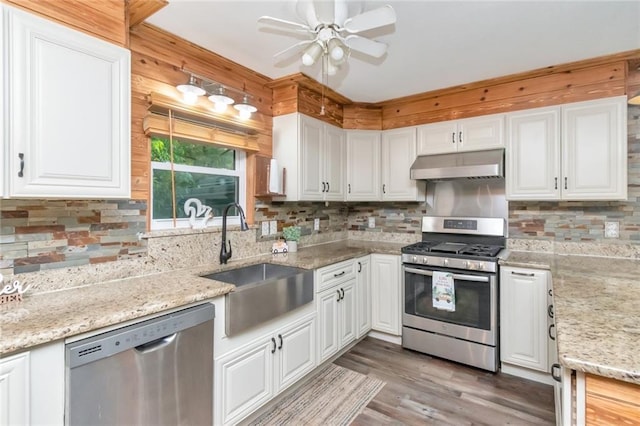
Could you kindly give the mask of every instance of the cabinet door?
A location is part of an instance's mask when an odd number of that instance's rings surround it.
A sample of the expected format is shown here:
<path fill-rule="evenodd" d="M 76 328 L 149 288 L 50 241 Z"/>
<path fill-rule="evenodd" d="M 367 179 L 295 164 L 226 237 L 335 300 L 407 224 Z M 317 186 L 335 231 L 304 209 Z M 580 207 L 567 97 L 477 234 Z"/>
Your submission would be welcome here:
<path fill-rule="evenodd" d="M 505 147 L 504 132 L 504 126 L 505 114 L 490 115 L 459 120 L 458 125 L 458 151 L 472 151 L 501 148 Z"/>
<path fill-rule="evenodd" d="M 508 199 L 517 200 L 551 200 L 560 198 L 560 147 L 559 108 L 544 108 L 510 114 L 507 116 L 508 146 L 506 152 L 506 195 Z"/>
<path fill-rule="evenodd" d="M 371 258 L 372 276 L 371 280 L 372 302 L 372 329 L 383 332 L 395 335 L 401 335 L 401 325 L 400 321 L 401 303 L 400 299 L 401 291 L 400 266 L 400 257 L 392 255 L 371 254 Z"/>
<path fill-rule="evenodd" d="M 370 331 L 371 327 L 371 264 L 370 255 L 357 259 L 356 297 L 357 319 L 357 337 L 359 338 L 366 334 Z"/>
<path fill-rule="evenodd" d="M 217 362 L 216 372 L 218 376 L 215 396 L 220 402 L 215 406 L 220 408 L 215 414 L 216 418 L 216 424 L 224 424 L 235 423 L 268 401 L 274 395 L 273 378 L 273 341 L 269 338 L 263 338 L 259 343 L 234 351 Z"/>
<path fill-rule="evenodd" d="M 501 361 L 512 364 L 544 372 L 548 372 L 547 313 L 547 272 L 545 271 L 506 267 L 501 269 L 500 292 L 500 319 Z"/>
<path fill-rule="evenodd" d="M 339 302 L 339 311 L 340 321 L 339 329 L 340 333 L 339 340 L 339 347 L 341 348 L 356 339 L 356 297 L 355 280 L 351 280 L 350 282 L 345 283 L 340 286 L 342 297 Z"/>
<path fill-rule="evenodd" d="M 344 130 L 325 124 L 324 157 L 324 180 L 327 184 L 327 188 L 325 194 L 325 200 L 344 201 L 345 196 L 344 192 L 345 156 L 345 139 Z"/>
<path fill-rule="evenodd" d="M 318 332 L 318 361 L 319 365 L 339 350 L 339 329 L 338 300 L 340 296 L 339 287 L 335 287 L 322 292 L 317 297 L 317 310 Z"/>
<path fill-rule="evenodd" d="M 313 316 L 301 323 L 284 330 L 277 335 L 278 344 L 277 371 L 277 375 L 276 392 L 280 392 L 294 383 L 303 376 L 314 368 L 316 364 L 315 341 L 315 317 Z"/>
<path fill-rule="evenodd" d="M 300 194 L 301 200 L 324 200 L 323 188 L 324 174 L 324 155 L 322 142 L 323 136 L 323 124 L 318 120 L 300 115 L 300 142 L 301 146 L 300 184 Z"/>
<path fill-rule="evenodd" d="M 421 197 L 424 199 L 424 193 L 420 192 L 419 187 L 422 183 L 410 178 L 410 168 L 416 158 L 416 128 L 410 128 L 397 129 L 383 132 L 381 145 L 382 171 L 382 201 L 418 201 Z"/>
<path fill-rule="evenodd" d="M 456 121 L 446 121 L 418 126 L 417 131 L 417 155 L 426 155 L 456 152 L 458 149 L 457 139 L 458 141 L 458 129 Z"/>
<path fill-rule="evenodd" d="M 29 352 L 27 352 L 11 356 L 0 360 L 0 405 L 2 408 L 0 411 L 0 425 L 26 425 L 30 424 L 29 411 L 30 390 L 29 385 L 29 365 L 30 361 Z"/>
<path fill-rule="evenodd" d="M 9 195 L 17 197 L 130 198 L 130 52 L 126 49 L 61 25 L 4 5 L 5 23 L 10 36 L 5 41 L 7 90 L 8 138 L 11 142 L 9 152 Z"/>
<path fill-rule="evenodd" d="M 570 200 L 627 200 L 627 143 L 626 120 L 626 96 L 612 98 L 572 104 L 562 107 L 563 121 L 563 179 L 562 183 L 563 199 Z"/>
<path fill-rule="evenodd" d="M 347 145 L 347 159 L 346 200 L 351 201 L 379 201 L 381 190 L 380 165 L 380 132 L 374 131 L 354 131 L 347 131 L 346 147 Z"/>

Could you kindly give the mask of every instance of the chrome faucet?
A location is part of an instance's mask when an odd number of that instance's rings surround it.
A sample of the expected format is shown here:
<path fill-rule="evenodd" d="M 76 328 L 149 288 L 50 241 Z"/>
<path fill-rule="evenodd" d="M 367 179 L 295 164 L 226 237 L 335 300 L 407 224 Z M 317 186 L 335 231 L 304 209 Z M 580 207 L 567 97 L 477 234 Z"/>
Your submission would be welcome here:
<path fill-rule="evenodd" d="M 239 204 L 234 202 L 227 205 L 223 211 L 222 220 L 222 242 L 220 256 L 220 264 L 226 264 L 228 260 L 232 257 L 231 241 L 229 239 L 229 248 L 227 252 L 226 235 L 226 228 L 227 218 L 228 212 L 231 207 L 235 207 L 238 209 L 240 218 L 240 227 L 241 231 L 245 231 L 249 229 L 249 228 L 246 222 L 245 214 L 243 210 Z"/>

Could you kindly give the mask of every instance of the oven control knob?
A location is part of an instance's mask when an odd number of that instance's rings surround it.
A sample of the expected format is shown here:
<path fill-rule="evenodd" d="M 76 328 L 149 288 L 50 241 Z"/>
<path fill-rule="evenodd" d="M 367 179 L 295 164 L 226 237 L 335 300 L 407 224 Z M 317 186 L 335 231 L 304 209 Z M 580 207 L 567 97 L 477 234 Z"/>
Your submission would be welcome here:
<path fill-rule="evenodd" d="M 463 268 L 468 269 L 473 269 L 473 263 L 472 263 L 468 261 L 463 261 Z"/>
<path fill-rule="evenodd" d="M 428 259 L 427 257 L 423 257 L 422 259 L 422 263 L 424 264 L 428 264 Z"/>
<path fill-rule="evenodd" d="M 478 263 L 477 268 L 479 270 L 483 270 L 484 268 L 484 264 L 482 263 Z"/>
<path fill-rule="evenodd" d="M 449 261 L 449 260 L 445 258 L 443 261 L 443 265 L 446 265 L 444 266 L 448 265 Z"/>
<path fill-rule="evenodd" d="M 417 263 L 417 258 L 418 260 L 417 256 L 413 256 L 413 262 L 416 263 Z"/>

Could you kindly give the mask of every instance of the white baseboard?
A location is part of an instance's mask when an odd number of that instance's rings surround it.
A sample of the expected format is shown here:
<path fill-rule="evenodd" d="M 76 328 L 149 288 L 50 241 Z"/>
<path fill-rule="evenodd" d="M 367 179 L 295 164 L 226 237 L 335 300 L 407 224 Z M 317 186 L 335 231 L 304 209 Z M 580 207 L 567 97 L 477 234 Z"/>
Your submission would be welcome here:
<path fill-rule="evenodd" d="M 368 333 L 368 336 L 373 338 L 400 345 L 402 344 L 402 340 L 401 336 L 397 336 L 373 330 Z"/>
<path fill-rule="evenodd" d="M 514 365 L 505 363 L 501 363 L 501 371 L 502 373 L 511 375 L 546 384 L 553 385 L 555 382 L 550 373 L 543 372 L 532 370 L 531 369 Z"/>

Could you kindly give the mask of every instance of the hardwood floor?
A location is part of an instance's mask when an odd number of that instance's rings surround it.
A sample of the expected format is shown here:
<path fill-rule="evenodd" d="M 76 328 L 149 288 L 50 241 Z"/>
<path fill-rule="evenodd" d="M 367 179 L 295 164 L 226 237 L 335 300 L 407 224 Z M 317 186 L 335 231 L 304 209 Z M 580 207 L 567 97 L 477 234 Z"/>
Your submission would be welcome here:
<path fill-rule="evenodd" d="M 387 383 L 352 424 L 353 426 L 388 425 L 416 425 L 431 424 L 454 425 L 551 425 L 555 424 L 553 387 L 504 374 L 495 374 L 405 349 L 398 345 L 367 337 L 333 363 L 382 380 Z"/>

